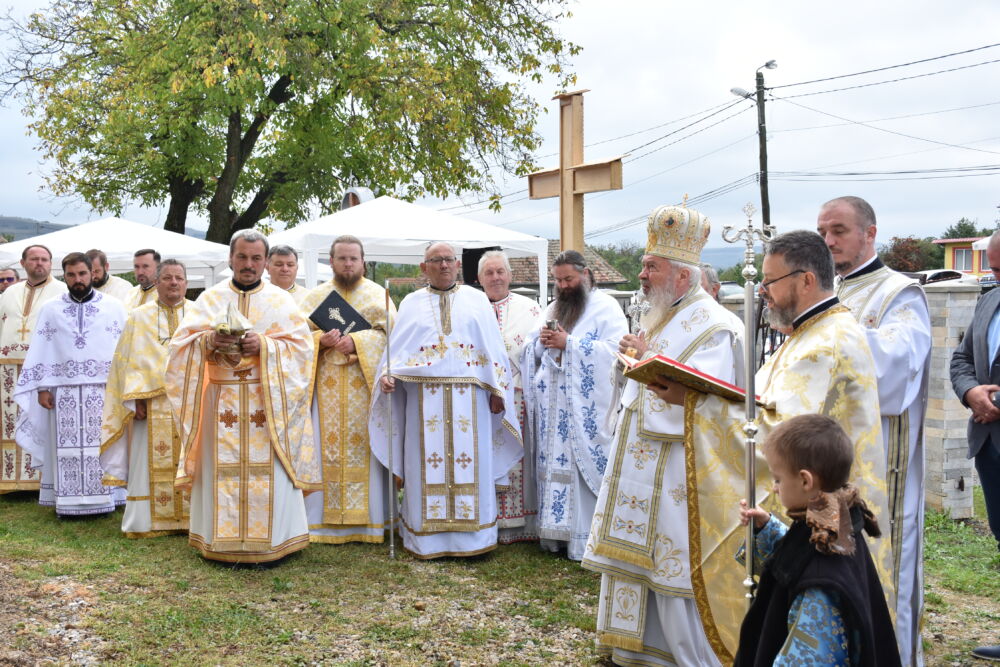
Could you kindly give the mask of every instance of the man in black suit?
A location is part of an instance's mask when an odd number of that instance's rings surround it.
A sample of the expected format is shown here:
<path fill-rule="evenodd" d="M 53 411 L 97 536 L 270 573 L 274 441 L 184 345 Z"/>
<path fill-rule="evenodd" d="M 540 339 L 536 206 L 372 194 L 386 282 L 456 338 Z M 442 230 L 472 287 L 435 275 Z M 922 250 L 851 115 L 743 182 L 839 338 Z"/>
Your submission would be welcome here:
<path fill-rule="evenodd" d="M 954 391 L 963 403 L 972 410 L 968 429 L 969 457 L 975 459 L 975 464 L 983 490 L 990 528 L 1000 547 L 1000 406 L 1000 355 L 1000 289 L 995 289 L 979 299 L 973 319 L 961 343 L 953 354 L 950 371 Z M 990 269 L 1000 281 L 1000 232 L 995 232 L 990 238 L 986 253 Z M 973 656 L 1000 661 L 1000 646 L 983 646 L 973 650 Z"/>

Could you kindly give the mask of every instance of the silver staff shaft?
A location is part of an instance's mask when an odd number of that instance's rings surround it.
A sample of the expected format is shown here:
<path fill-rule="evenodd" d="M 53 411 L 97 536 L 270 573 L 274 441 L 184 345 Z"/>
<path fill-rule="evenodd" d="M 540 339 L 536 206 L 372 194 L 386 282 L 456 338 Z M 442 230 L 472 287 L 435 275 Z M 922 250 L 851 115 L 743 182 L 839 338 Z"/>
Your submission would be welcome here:
<path fill-rule="evenodd" d="M 392 411 L 392 406 L 394 399 L 393 394 L 389 394 L 387 398 L 388 446 L 388 459 L 389 477 L 388 481 L 389 535 L 389 559 L 395 559 L 395 509 L 398 495 L 395 481 L 393 457 L 395 432 Z M 392 325 L 390 307 L 390 281 L 386 278 L 385 283 L 386 346 L 386 365 L 385 376 L 391 379 L 391 353 L 390 342 Z"/>
<path fill-rule="evenodd" d="M 745 405 L 746 416 L 743 428 L 745 443 L 745 498 L 749 508 L 756 507 L 756 436 L 758 429 L 756 422 L 755 376 L 756 370 L 756 309 L 755 298 L 757 271 L 755 265 L 755 241 L 767 242 L 773 234 L 773 228 L 765 222 L 760 230 L 754 228 L 752 218 L 755 209 L 752 204 L 747 204 L 743 210 L 747 217 L 746 227 L 738 230 L 731 225 L 723 229 L 723 239 L 730 243 L 745 242 L 744 267 L 741 273 L 745 281 L 744 290 L 744 380 L 746 392 Z M 754 520 L 749 520 L 746 527 L 745 546 L 746 577 L 744 583 L 748 605 L 754 600 L 756 582 L 754 576 L 755 531 Z"/>

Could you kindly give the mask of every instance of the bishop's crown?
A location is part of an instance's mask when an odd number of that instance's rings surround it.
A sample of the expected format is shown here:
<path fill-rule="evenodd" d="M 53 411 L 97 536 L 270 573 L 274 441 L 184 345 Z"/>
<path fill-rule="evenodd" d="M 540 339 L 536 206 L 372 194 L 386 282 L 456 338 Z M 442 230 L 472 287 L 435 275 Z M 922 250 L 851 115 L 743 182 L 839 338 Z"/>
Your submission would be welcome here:
<path fill-rule="evenodd" d="M 685 206 L 663 205 L 653 210 L 648 219 L 648 237 L 645 254 L 657 256 L 694 265 L 699 264 L 701 252 L 708 239 L 710 232 L 710 223 L 707 217 L 696 211 Z"/>

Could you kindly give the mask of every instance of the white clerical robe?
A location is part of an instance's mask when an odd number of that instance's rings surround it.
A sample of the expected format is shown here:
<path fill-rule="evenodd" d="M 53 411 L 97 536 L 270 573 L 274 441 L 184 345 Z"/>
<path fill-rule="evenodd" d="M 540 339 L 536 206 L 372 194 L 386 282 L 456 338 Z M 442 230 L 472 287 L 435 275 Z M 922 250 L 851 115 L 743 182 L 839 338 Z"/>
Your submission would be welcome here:
<path fill-rule="evenodd" d="M 25 280 L 10 286 L 0 297 L 0 494 L 14 491 L 39 489 L 40 472 L 32 466 L 30 455 L 20 448 L 15 441 L 15 431 L 20 410 L 13 397 L 19 376 L 42 305 L 67 292 L 66 284 L 50 276 L 41 284 L 33 287 Z"/>
<path fill-rule="evenodd" d="M 497 509 L 495 487 L 523 455 L 519 423 L 514 413 L 514 391 L 506 350 L 486 295 L 471 287 L 457 285 L 446 291 L 424 288 L 404 297 L 378 375 L 386 374 L 386 357 L 392 353 L 388 372 L 396 381 L 395 391 L 389 395 L 376 388 L 370 413 L 370 444 L 378 460 L 404 481 L 400 529 L 404 547 L 418 558 L 474 555 L 494 549 L 497 542 Z M 489 412 L 490 395 L 503 399 L 504 409 L 499 415 Z M 391 438 L 387 409 L 392 406 Z M 393 459 L 389 465 L 390 446 Z"/>
<path fill-rule="evenodd" d="M 886 267 L 876 257 L 871 264 L 839 282 L 837 294 L 863 328 L 875 362 L 888 478 L 890 525 L 883 528 L 891 534 L 893 549 L 893 576 L 896 589 L 896 632 L 902 664 L 922 664 L 921 619 L 923 607 L 923 568 L 924 464 L 923 425 L 927 404 L 927 386 L 931 344 L 929 314 L 925 295 L 918 282 Z"/>
<path fill-rule="evenodd" d="M 532 331 L 540 326 L 541 308 L 537 302 L 521 295 L 510 293 L 504 298 L 491 304 L 500 327 L 510 364 L 515 393 L 515 409 L 521 428 L 525 456 L 510 470 L 508 485 L 499 487 L 497 491 L 499 542 L 505 544 L 538 539 L 536 522 L 537 510 L 537 493 L 535 469 L 535 448 L 525 429 L 526 415 L 523 397 L 522 376 L 520 370 L 522 350 L 525 342 Z"/>
<path fill-rule="evenodd" d="M 183 300 L 172 307 L 157 301 L 131 311 L 113 357 L 106 388 L 103 414 L 100 458 L 106 485 L 127 488 L 126 506 L 122 522 L 122 530 L 129 539 L 188 532 L 189 494 L 175 487 L 174 480 L 180 458 L 180 440 L 165 392 L 165 374 L 168 342 L 192 302 Z M 136 401 L 145 401 L 146 415 L 145 420 L 135 420 Z"/>
<path fill-rule="evenodd" d="M 336 544 L 351 542 L 382 543 L 386 530 L 388 473 L 371 452 L 368 430 L 370 397 L 377 380 L 377 368 L 385 348 L 386 332 L 386 294 L 384 288 L 363 277 L 352 289 L 340 288 L 331 280 L 313 289 L 299 306 L 306 317 L 318 308 L 334 289 L 368 322 L 371 328 L 346 334 L 354 341 L 355 352 L 347 356 L 332 348 L 320 348 L 319 339 L 324 334 L 310 321 L 317 356 L 315 387 L 312 404 L 313 427 L 322 459 L 323 489 L 305 497 L 311 541 Z M 394 315 L 395 309 L 390 300 L 390 311 Z"/>
<path fill-rule="evenodd" d="M 126 294 L 124 300 L 124 304 L 127 310 L 131 310 L 157 299 L 157 292 L 154 283 L 145 289 L 140 285 L 132 286 Z"/>
<path fill-rule="evenodd" d="M 285 291 L 291 296 L 296 303 L 301 306 L 305 298 L 312 290 L 293 282 L 293 285 Z"/>
<path fill-rule="evenodd" d="M 79 515 L 105 513 L 114 510 L 117 499 L 124 505 L 124 493 L 113 496 L 113 489 L 102 484 L 103 472 L 99 459 L 101 420 L 106 382 L 115 345 L 122 332 L 127 316 L 121 302 L 94 291 L 90 299 L 80 304 L 67 293 L 42 307 L 14 396 L 21 410 L 16 432 L 17 443 L 32 456 L 32 465 L 42 468 L 39 504 L 54 507 L 58 515 Z M 44 389 L 54 394 L 55 408 L 47 409 L 38 404 L 38 393 Z"/>
<path fill-rule="evenodd" d="M 100 288 L 94 288 L 106 295 L 112 296 L 120 300 L 125 304 L 130 298 L 130 293 L 133 289 L 133 285 L 127 281 L 114 275 L 110 275 L 105 283 Z"/>
<path fill-rule="evenodd" d="M 628 379 L 621 397 L 621 411 L 598 501 L 582 567 L 602 573 L 602 587 L 598 615 L 598 645 L 612 651 L 617 664 L 692 665 L 719 665 L 701 626 L 691 581 L 684 432 L 684 407 L 668 405 L 640 383 Z M 665 311 L 647 313 L 641 321 L 649 347 L 643 358 L 660 353 L 731 384 L 743 385 L 743 337 L 728 311 L 696 284 L 680 301 Z M 626 616 L 646 620 L 631 624 L 630 632 L 623 631 L 621 620 L 613 614 L 612 595 L 628 603 Z"/>
<path fill-rule="evenodd" d="M 207 558 L 228 562 L 271 562 L 308 546 L 309 536 L 302 490 L 320 490 L 320 464 L 309 415 L 312 380 L 313 343 L 304 318 L 291 297 L 282 290 L 264 282 L 244 291 L 229 280 L 209 288 L 191 305 L 169 344 L 165 386 L 181 439 L 182 447 L 176 485 L 191 489 L 189 542 Z M 231 306 L 249 320 L 260 341 L 260 355 L 242 356 L 208 348 L 208 335 Z"/>
<path fill-rule="evenodd" d="M 612 438 L 605 416 L 617 396 L 612 386 L 603 380 L 615 359 L 621 337 L 627 333 L 627 321 L 617 300 L 594 289 L 588 294 L 585 309 L 567 337 L 565 350 L 543 348 L 539 338 L 540 328 L 533 331 L 525 345 L 522 368 L 529 427 L 537 445 L 537 468 L 539 507 L 538 522 L 542 546 L 554 550 L 565 544 L 569 559 L 582 560 Z M 554 304 L 550 304 L 545 318 L 552 318 Z"/>
<path fill-rule="evenodd" d="M 863 332 L 846 307 L 826 304 L 800 324 L 757 372 L 754 386 L 761 404 L 756 418 L 758 451 L 755 461 L 757 503 L 777 513 L 783 510 L 772 492 L 771 476 L 759 447 L 773 427 L 795 415 L 819 413 L 837 420 L 856 447 L 851 480 L 876 517 L 883 532 L 889 529 L 886 477 L 874 363 Z M 745 404 L 689 390 L 685 402 L 686 501 L 691 528 L 689 539 L 691 584 L 704 631 L 720 663 L 730 664 L 735 653 L 740 625 L 746 610 L 743 582 L 747 573 L 734 559 L 746 532 L 739 524 L 738 500 L 745 497 L 745 442 L 742 428 L 745 421 Z M 882 538 L 869 538 L 869 547 L 891 610 L 894 605 L 891 543 L 886 532 Z M 627 634 L 635 630 L 634 624 L 619 617 L 632 594 L 615 592 L 611 595 L 616 632 Z"/>

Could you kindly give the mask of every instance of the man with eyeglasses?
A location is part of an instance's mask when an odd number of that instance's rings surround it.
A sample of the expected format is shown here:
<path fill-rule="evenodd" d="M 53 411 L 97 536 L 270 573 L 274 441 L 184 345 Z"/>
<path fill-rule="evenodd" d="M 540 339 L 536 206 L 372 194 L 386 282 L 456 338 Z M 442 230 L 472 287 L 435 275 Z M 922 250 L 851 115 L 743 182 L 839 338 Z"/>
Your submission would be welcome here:
<path fill-rule="evenodd" d="M 429 245 L 420 266 L 430 285 L 404 297 L 379 367 L 380 391 L 375 392 L 368 422 L 372 452 L 389 469 L 388 447 L 393 447 L 392 472 L 403 488 L 399 528 L 405 549 L 418 558 L 477 555 L 495 549 L 498 539 L 496 486 L 508 484 L 508 472 L 523 455 L 519 421 L 515 413 L 515 394 L 506 348 L 492 307 L 483 292 L 456 282 L 461 265 L 454 248 L 445 242 Z M 392 404 L 391 438 L 387 412 L 389 400 Z M 386 356 L 392 353 L 387 373 Z"/>
<path fill-rule="evenodd" d="M 21 264 L 27 278 L 10 286 L 0 296 L 0 493 L 39 489 L 40 477 L 38 470 L 32 467 L 31 457 L 15 443 L 15 429 L 20 410 L 12 398 L 42 305 L 67 292 L 66 283 L 51 277 L 51 253 L 45 246 L 31 245 L 23 249 Z"/>
<path fill-rule="evenodd" d="M 0 294 L 6 291 L 6 289 L 19 281 L 19 275 L 15 268 L 8 268 L 6 269 L 0 269 Z"/>
<path fill-rule="evenodd" d="M 887 463 L 890 522 L 886 529 L 892 540 L 896 589 L 896 632 L 902 664 L 923 664 L 920 632 L 923 595 L 922 555 L 924 516 L 924 466 L 923 425 L 927 404 L 928 374 L 931 346 L 931 329 L 926 297 L 918 282 L 886 267 L 876 253 L 876 217 L 872 206 L 861 197 L 845 196 L 825 202 L 818 213 L 817 230 L 831 250 L 838 275 L 837 296 L 862 326 L 876 365 L 883 442 Z"/>
<path fill-rule="evenodd" d="M 882 441 L 875 365 L 862 328 L 834 294 L 834 265 L 832 256 L 822 237 L 812 231 L 798 230 L 777 236 L 765 246 L 761 292 L 770 325 L 789 337 L 757 372 L 755 389 L 759 398 L 756 443 L 762 442 L 772 428 L 793 416 L 820 413 L 836 419 L 856 445 L 851 480 L 885 531 L 889 525 L 885 456 Z M 732 545 L 738 544 L 744 531 L 733 505 L 720 498 L 740 499 L 745 496 L 745 403 L 689 390 L 661 375 L 659 383 L 648 385 L 664 402 L 685 406 L 687 478 L 694 497 L 686 499 L 689 510 L 697 512 L 700 528 L 692 537 L 692 553 L 700 554 L 701 566 L 693 578 L 695 598 L 707 602 L 698 606 L 702 623 L 721 663 L 730 664 L 745 607 L 744 570 L 732 567 Z M 827 644 L 815 629 L 835 626 L 834 604 L 819 597 L 816 604 L 804 609 L 789 636 L 796 638 L 790 648 L 801 663 Z M 869 546 L 890 607 L 894 604 L 892 545 L 886 533 L 882 538 L 870 541 Z M 765 459 L 756 455 L 756 502 L 770 508 L 775 502 Z M 868 594 L 852 588 L 847 594 Z M 849 636 L 837 639 L 849 643 Z"/>

